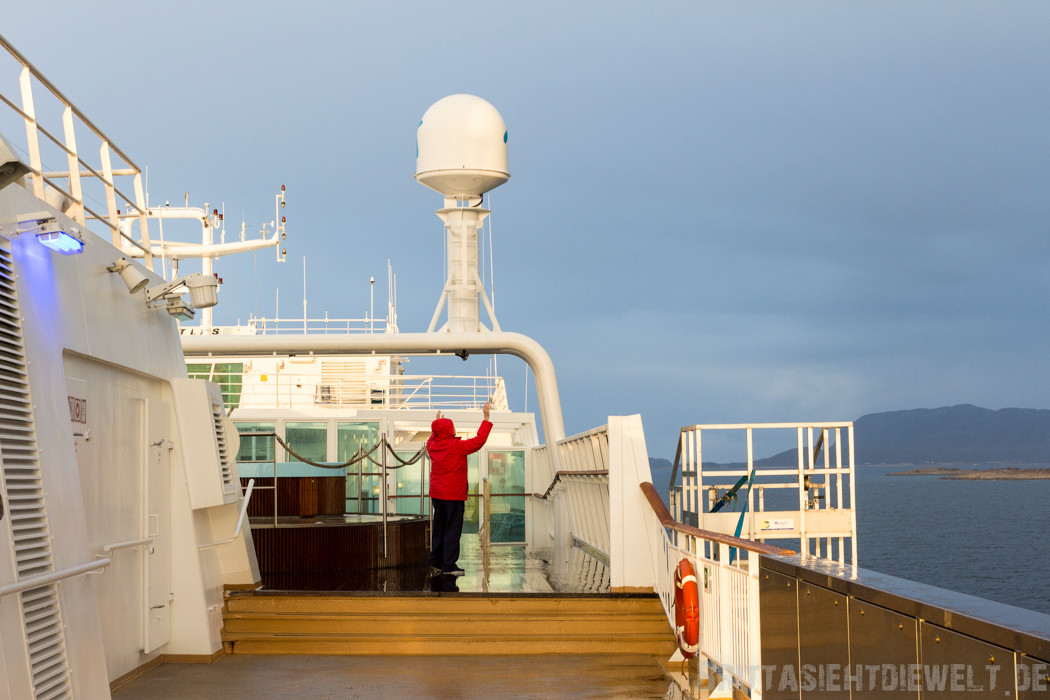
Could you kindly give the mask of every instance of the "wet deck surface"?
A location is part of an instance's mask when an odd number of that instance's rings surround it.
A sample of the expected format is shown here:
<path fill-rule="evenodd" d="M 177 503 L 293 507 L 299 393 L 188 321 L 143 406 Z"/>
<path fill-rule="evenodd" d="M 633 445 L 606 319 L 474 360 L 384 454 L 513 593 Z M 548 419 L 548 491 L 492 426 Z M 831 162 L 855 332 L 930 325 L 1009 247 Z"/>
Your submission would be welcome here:
<path fill-rule="evenodd" d="M 570 656 L 271 656 L 230 655 L 210 664 L 164 664 L 113 691 L 114 700 L 158 700 L 194 698 L 265 698 L 275 700 L 311 698 L 424 698 L 464 700 L 499 697 L 532 699 L 589 698 L 682 698 L 680 686 L 654 657 L 630 655 Z M 294 591 L 372 591 L 376 594 L 391 593 L 539 594 L 606 594 L 610 592 L 608 567 L 580 550 L 532 552 L 522 545 L 479 546 L 476 535 L 463 536 L 459 565 L 466 570 L 462 577 L 428 577 L 426 567 L 266 577 L 264 589 Z"/>
<path fill-rule="evenodd" d="M 428 576 L 428 566 L 421 566 L 303 574 L 263 575 L 264 590 L 323 591 L 372 591 L 393 593 L 418 592 L 555 593 L 608 593 L 610 589 L 609 571 L 605 564 L 578 549 L 561 552 L 553 550 L 535 552 L 522 545 L 500 545 L 480 546 L 476 535 L 467 534 L 462 537 L 459 564 L 465 571 L 464 576 Z"/>
<path fill-rule="evenodd" d="M 198 698 L 294 700 L 340 698 L 421 698 L 466 700 L 511 697 L 524 699 L 647 698 L 683 698 L 682 690 L 658 662 L 646 656 L 437 657 L 385 656 L 233 656 L 224 657 L 212 664 L 165 664 L 114 691 L 113 700 L 166 700 Z"/>

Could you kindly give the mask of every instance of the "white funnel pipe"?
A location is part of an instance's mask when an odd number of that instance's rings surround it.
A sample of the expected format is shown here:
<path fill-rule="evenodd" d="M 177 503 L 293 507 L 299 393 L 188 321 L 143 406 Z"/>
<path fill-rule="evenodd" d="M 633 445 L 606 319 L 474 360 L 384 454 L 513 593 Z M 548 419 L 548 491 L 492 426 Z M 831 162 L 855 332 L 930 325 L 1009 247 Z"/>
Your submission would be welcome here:
<path fill-rule="evenodd" d="M 557 464 L 557 451 L 553 443 L 566 438 L 554 366 L 548 354 L 538 342 L 522 334 L 505 332 L 484 333 L 436 333 L 297 336 L 185 335 L 181 337 L 184 354 L 195 356 L 212 354 L 259 355 L 281 354 L 296 355 L 367 355 L 378 354 L 401 355 L 461 354 L 510 354 L 525 360 L 532 370 L 535 377 L 545 441 L 550 445 L 552 458 Z"/>

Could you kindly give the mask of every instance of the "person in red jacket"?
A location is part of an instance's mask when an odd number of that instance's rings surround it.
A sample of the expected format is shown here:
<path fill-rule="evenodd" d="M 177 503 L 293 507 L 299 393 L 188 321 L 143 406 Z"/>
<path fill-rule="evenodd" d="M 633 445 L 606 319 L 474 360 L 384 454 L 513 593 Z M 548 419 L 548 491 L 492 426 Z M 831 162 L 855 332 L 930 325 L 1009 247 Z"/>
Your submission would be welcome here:
<path fill-rule="evenodd" d="M 463 570 L 458 566 L 465 502 L 467 495 L 468 455 L 478 451 L 485 444 L 493 424 L 489 421 L 490 405 L 487 401 L 482 410 L 484 418 L 475 437 L 466 441 L 456 437 L 453 421 L 442 417 L 440 410 L 432 424 L 432 434 L 426 445 L 431 464 L 431 472 L 429 493 L 433 509 L 432 542 L 429 565 L 446 574 L 463 575 Z"/>

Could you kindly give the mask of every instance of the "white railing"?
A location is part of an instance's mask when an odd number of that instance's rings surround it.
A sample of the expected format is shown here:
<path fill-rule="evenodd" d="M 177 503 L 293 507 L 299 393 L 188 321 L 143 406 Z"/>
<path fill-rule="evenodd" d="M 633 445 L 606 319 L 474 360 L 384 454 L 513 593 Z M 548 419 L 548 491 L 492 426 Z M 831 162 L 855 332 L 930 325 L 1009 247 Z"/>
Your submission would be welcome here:
<path fill-rule="evenodd" d="M 532 456 L 533 483 L 544 491 L 536 490 L 533 496 L 553 502 L 564 500 L 572 536 L 576 545 L 608 564 L 611 550 L 610 535 L 609 459 L 609 426 L 603 426 L 557 442 L 554 447 L 558 451 L 560 470 L 555 472 L 547 445 L 534 450 Z"/>
<path fill-rule="evenodd" d="M 237 408 L 252 409 L 336 407 L 357 407 L 381 409 L 420 410 L 480 409 L 486 401 L 491 402 L 493 409 L 499 411 L 509 410 L 507 395 L 503 378 L 490 376 L 436 375 L 398 375 L 375 373 L 364 373 L 347 377 L 327 378 L 316 372 L 306 373 L 293 369 L 255 370 L 244 372 L 190 371 L 191 376 L 207 379 L 222 386 L 227 401 Z M 202 364 L 189 357 L 187 365 L 205 364 L 215 367 L 210 358 Z"/>
<path fill-rule="evenodd" d="M 19 593 L 63 580 L 69 578 L 103 569 L 111 564 L 111 558 L 101 558 L 94 561 L 57 571 L 20 580 L 0 587 L 0 598 L 12 594 Z"/>
<path fill-rule="evenodd" d="M 123 239 L 142 251 L 147 267 L 153 268 L 147 221 L 147 205 L 141 169 L 6 40 L 0 36 L 0 74 L 7 70 L 17 74 L 18 99 L 0 91 L 0 101 L 12 111 L 0 113 L 0 131 L 10 140 L 19 129 L 5 127 L 14 123 L 24 128 L 25 140 L 13 145 L 23 157 L 34 194 L 88 229 L 88 222 L 96 223 L 109 232 L 113 245 L 120 248 Z M 137 222 L 140 237 L 138 241 L 121 232 L 121 221 L 128 223 L 128 231 Z M 97 149 L 97 159 L 86 159 L 90 149 Z M 130 186 L 131 194 L 125 192 Z"/>
<path fill-rule="evenodd" d="M 391 323 L 385 318 L 362 318 L 352 319 L 330 318 L 326 316 L 322 318 L 312 318 L 308 319 L 298 318 L 250 318 L 246 327 L 254 334 L 262 335 L 345 334 L 398 333 L 396 324 Z"/>
<path fill-rule="evenodd" d="M 761 553 L 792 555 L 791 551 L 718 533 L 704 531 L 674 521 L 651 484 L 642 484 L 641 490 L 662 526 L 653 534 L 659 541 L 657 549 L 663 556 L 656 563 L 654 586 L 661 599 L 670 624 L 674 629 L 675 571 L 682 560 L 688 560 L 695 570 L 700 598 L 701 618 L 700 652 L 718 667 L 723 680 L 732 677 L 750 689 L 752 698 L 761 698 L 761 647 L 759 605 L 759 557 Z M 673 543 L 666 528 L 671 529 L 678 544 Z"/>
<path fill-rule="evenodd" d="M 799 542 L 800 553 L 857 565 L 855 493 L 855 471 L 852 422 L 818 423 L 715 424 L 690 426 L 682 429 L 671 483 L 680 468 L 682 477 L 681 490 L 672 492 L 672 511 L 676 521 L 694 524 L 701 529 L 762 541 Z M 745 457 L 739 464 L 704 466 L 703 441 L 713 431 L 736 431 L 743 437 Z M 768 436 L 778 431 L 793 438 L 795 448 L 783 464 L 756 466 L 754 455 L 754 441 L 757 430 Z M 730 504 L 716 512 L 712 512 L 721 499 Z"/>

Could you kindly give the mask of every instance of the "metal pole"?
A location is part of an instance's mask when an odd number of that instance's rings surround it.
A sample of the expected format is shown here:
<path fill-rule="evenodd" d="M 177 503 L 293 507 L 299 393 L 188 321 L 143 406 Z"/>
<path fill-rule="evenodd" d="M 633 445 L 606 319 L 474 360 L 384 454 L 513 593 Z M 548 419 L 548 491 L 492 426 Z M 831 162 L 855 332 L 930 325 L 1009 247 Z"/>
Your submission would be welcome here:
<path fill-rule="evenodd" d="M 380 486 L 382 510 L 383 534 L 383 543 L 384 559 L 388 557 L 387 546 L 387 529 L 388 525 L 387 510 L 387 451 L 386 434 L 382 432 L 381 436 L 380 449 L 382 454 L 381 461 L 381 471 Z"/>
<path fill-rule="evenodd" d="M 357 490 L 357 512 L 360 516 L 362 512 L 361 496 L 362 490 L 362 475 L 361 466 L 362 462 L 363 446 L 359 445 L 356 462 L 357 468 L 357 474 L 358 478 L 356 492 Z"/>
<path fill-rule="evenodd" d="M 278 497 L 277 474 L 277 445 L 276 424 L 273 439 L 273 494 L 273 517 L 274 529 L 276 530 L 278 522 Z"/>

